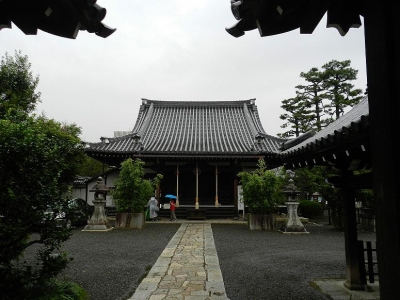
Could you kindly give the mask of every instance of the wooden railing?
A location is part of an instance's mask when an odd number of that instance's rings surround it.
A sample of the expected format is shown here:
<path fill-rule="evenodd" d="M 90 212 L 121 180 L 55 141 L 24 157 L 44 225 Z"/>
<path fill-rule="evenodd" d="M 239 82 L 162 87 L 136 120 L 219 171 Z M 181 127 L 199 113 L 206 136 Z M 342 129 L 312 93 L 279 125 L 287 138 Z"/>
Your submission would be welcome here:
<path fill-rule="evenodd" d="M 358 243 L 359 259 L 359 263 L 361 280 L 363 284 L 367 284 L 367 279 L 371 283 L 375 283 L 375 277 L 379 276 L 378 272 L 378 268 L 376 242 L 375 243 L 375 248 L 372 247 L 372 241 L 360 241 L 359 239 Z"/>

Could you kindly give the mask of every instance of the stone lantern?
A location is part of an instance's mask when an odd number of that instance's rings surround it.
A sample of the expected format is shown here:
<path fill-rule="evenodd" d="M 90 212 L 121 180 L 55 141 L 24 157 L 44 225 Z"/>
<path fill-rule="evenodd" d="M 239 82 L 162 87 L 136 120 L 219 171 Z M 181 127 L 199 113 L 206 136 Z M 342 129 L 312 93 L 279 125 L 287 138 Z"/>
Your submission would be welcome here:
<path fill-rule="evenodd" d="M 106 196 L 110 190 L 104 183 L 102 177 L 98 177 L 96 184 L 92 188 L 89 192 L 94 192 L 94 201 L 93 199 L 94 207 L 94 212 L 88 223 L 82 231 L 109 231 L 115 229 L 110 226 L 109 222 L 105 214 Z"/>
<path fill-rule="evenodd" d="M 287 205 L 287 218 L 286 225 L 280 230 L 284 233 L 308 233 L 298 216 L 297 211 L 299 203 L 297 200 L 297 197 L 300 192 L 294 184 L 293 179 L 289 179 L 289 184 L 285 188 L 283 192 L 287 197 L 287 202 L 284 203 Z"/>

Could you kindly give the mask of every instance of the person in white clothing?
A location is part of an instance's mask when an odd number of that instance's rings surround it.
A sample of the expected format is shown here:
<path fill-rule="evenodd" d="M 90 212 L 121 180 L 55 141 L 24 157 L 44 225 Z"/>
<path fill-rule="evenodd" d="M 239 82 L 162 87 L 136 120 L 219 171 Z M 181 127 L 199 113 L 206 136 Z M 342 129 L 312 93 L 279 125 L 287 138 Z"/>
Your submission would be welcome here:
<path fill-rule="evenodd" d="M 155 197 L 151 197 L 151 198 L 148 202 L 148 208 L 150 212 L 150 219 L 154 221 L 157 221 L 158 219 L 158 213 L 157 213 L 159 210 L 158 206 L 158 202 L 156 198 Z"/>

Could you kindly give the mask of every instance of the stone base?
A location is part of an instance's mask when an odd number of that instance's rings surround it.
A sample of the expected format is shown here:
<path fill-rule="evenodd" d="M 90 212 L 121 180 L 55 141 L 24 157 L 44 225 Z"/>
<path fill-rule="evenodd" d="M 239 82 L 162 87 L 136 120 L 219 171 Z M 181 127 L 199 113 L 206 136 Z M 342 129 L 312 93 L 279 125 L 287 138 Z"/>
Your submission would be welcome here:
<path fill-rule="evenodd" d="M 281 233 L 286 234 L 308 234 L 310 233 L 306 231 L 304 232 L 299 232 L 289 231 L 285 231 L 279 230 Z"/>
<path fill-rule="evenodd" d="M 286 215 L 277 215 L 276 220 L 278 224 L 278 228 L 282 227 L 283 226 L 286 226 L 287 220 L 287 219 Z M 309 222 L 309 218 L 302 217 L 298 217 L 302 224 L 308 224 Z M 280 226 L 281 225 L 282 223 L 282 226 Z"/>
<path fill-rule="evenodd" d="M 105 225 L 86 225 L 84 229 L 80 231 L 87 231 L 106 232 L 111 231 L 115 228 Z"/>
<path fill-rule="evenodd" d="M 351 290 L 361 291 L 363 290 L 368 291 L 372 291 L 372 288 L 366 284 L 365 285 L 361 283 L 357 283 L 346 281 L 342 284 L 348 289 Z"/>
<path fill-rule="evenodd" d="M 309 232 L 302 226 L 285 226 L 287 227 L 282 227 L 279 231 L 285 234 L 308 234 Z"/>

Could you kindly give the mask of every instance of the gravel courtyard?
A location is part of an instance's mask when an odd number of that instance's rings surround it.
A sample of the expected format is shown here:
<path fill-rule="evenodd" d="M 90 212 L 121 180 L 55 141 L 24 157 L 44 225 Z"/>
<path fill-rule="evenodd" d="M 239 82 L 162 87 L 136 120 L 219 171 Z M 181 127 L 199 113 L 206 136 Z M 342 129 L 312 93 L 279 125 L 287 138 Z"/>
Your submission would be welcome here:
<path fill-rule="evenodd" d="M 283 234 L 279 232 L 251 231 L 243 224 L 213 224 L 212 228 L 227 295 L 232 300 L 255 300 L 259 299 L 282 300 L 322 300 L 328 298 L 310 284 L 313 279 L 330 278 L 344 278 L 346 269 L 345 263 L 344 234 L 334 230 L 331 226 L 305 225 L 309 234 L 293 235 Z M 108 232 L 82 232 L 80 228 L 75 229 L 73 236 L 63 245 L 73 259 L 63 276 L 79 283 L 88 291 L 91 300 L 120 300 L 127 299 L 157 259 L 181 224 L 175 222 L 166 224 L 148 223 L 144 230 L 116 230 Z M 368 240 L 375 240 L 375 233 L 359 233 L 359 239 Z"/>

